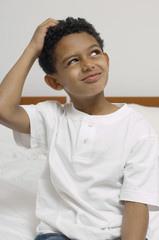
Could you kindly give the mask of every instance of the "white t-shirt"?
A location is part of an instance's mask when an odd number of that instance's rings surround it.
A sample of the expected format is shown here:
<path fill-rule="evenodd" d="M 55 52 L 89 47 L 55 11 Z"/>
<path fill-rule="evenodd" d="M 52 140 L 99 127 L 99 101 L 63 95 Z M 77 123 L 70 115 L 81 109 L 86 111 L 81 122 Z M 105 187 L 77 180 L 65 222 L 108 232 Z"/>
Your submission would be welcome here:
<path fill-rule="evenodd" d="M 158 153 L 158 144 L 157 137 L 150 125 L 146 121 L 143 116 L 133 110 L 126 104 L 114 113 L 106 115 L 89 115 L 75 109 L 72 103 L 63 105 L 57 102 L 52 101 L 48 101 L 35 105 L 23 106 L 29 116 L 31 125 L 31 136 L 15 132 L 15 138 L 18 144 L 22 144 L 29 147 L 36 148 L 43 147 L 48 148 L 48 163 L 44 172 L 39 182 L 39 191 L 37 197 L 37 204 L 36 213 L 41 222 L 37 228 L 37 233 L 43 233 L 54 232 L 61 233 L 72 239 L 85 240 L 101 240 L 114 239 L 120 237 L 123 211 L 123 200 L 132 201 L 148 204 L 150 209 L 159 206 L 158 163 L 157 155 Z"/>

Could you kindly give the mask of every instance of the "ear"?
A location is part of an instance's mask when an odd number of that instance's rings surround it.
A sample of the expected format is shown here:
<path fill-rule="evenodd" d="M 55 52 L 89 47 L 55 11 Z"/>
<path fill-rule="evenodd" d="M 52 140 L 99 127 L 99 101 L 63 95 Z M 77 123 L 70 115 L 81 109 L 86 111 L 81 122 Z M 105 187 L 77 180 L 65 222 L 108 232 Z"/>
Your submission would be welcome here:
<path fill-rule="evenodd" d="M 47 85 L 55 90 L 62 90 L 63 88 L 63 87 L 59 82 L 54 76 L 54 75 L 47 74 L 44 78 L 45 81 Z"/>
<path fill-rule="evenodd" d="M 107 53 L 104 53 L 105 59 L 107 63 L 108 67 L 109 70 L 109 57 Z"/>

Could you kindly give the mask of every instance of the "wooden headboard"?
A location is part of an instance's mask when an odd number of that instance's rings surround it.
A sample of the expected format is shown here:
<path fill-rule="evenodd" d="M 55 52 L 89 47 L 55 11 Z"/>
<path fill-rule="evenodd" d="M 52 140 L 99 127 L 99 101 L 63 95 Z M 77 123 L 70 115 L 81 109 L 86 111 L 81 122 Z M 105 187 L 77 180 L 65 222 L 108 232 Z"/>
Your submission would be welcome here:
<path fill-rule="evenodd" d="M 130 103 L 139 104 L 144 106 L 159 107 L 159 97 L 106 97 L 106 98 L 109 102 L 116 103 Z M 63 104 L 66 103 L 67 100 L 66 97 L 22 97 L 21 100 L 20 104 L 23 105 L 32 104 L 36 104 L 36 103 L 48 100 L 53 100 L 58 101 Z"/>

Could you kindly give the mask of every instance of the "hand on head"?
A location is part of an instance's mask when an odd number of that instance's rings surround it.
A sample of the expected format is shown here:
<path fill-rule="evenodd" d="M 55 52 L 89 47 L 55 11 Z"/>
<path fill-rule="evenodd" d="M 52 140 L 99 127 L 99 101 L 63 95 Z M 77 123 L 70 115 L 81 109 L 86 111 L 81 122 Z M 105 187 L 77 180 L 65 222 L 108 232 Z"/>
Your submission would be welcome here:
<path fill-rule="evenodd" d="M 52 27 L 58 24 L 58 21 L 51 18 L 48 19 L 38 26 L 28 46 L 29 47 L 33 49 L 34 50 L 37 57 L 39 56 L 43 48 L 44 42 L 45 37 L 48 29 L 50 27 Z"/>

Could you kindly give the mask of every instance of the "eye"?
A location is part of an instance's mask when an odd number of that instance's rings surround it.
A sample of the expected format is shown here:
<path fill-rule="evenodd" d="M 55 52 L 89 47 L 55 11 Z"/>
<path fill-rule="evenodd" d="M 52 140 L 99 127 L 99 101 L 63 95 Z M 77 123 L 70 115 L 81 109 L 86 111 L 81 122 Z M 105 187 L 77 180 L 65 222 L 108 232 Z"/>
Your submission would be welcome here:
<path fill-rule="evenodd" d="M 74 59 L 72 59 L 72 60 L 68 62 L 68 66 L 77 62 L 79 60 L 76 58 Z"/>
<path fill-rule="evenodd" d="M 102 52 L 98 49 L 94 50 L 91 52 L 91 56 L 95 56 L 101 53 Z"/>

